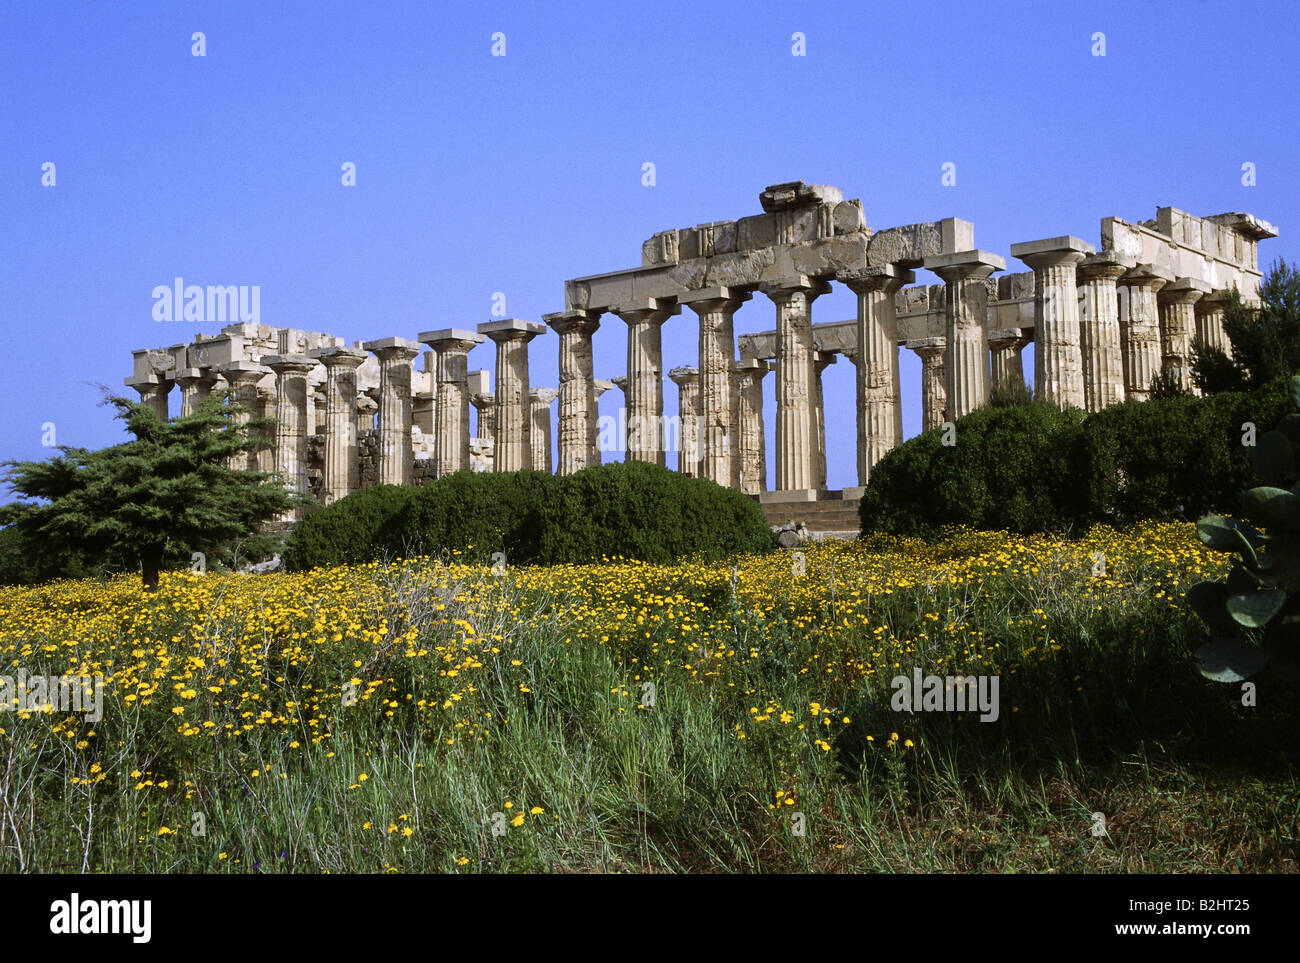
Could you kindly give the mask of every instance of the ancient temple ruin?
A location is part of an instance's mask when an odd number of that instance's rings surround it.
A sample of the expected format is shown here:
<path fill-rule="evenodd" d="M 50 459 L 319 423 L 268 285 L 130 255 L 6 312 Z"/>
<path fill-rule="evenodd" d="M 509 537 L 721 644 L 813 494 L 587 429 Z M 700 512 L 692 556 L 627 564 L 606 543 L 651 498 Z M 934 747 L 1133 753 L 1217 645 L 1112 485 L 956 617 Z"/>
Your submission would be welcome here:
<path fill-rule="evenodd" d="M 162 416 L 173 384 L 179 386 L 182 414 L 219 386 L 228 386 L 249 409 L 275 418 L 275 443 L 255 463 L 328 503 L 371 483 L 417 484 L 460 469 L 511 471 L 531 468 L 568 474 L 602 461 L 602 451 L 622 449 L 626 457 L 671 467 L 758 496 L 774 519 L 793 510 L 816 516 L 818 502 L 846 523 L 874 464 L 902 439 L 898 348 L 915 351 L 922 361 L 921 403 L 926 431 L 986 404 L 992 385 L 1023 377 L 1021 351 L 1034 342 L 1034 385 L 1045 400 L 1091 411 L 1132 398 L 1146 399 L 1153 378 L 1165 369 L 1190 390 L 1193 340 L 1230 349 L 1223 330 L 1224 300 L 1234 288 L 1249 302 L 1259 294 L 1258 241 L 1277 236 L 1275 227 L 1248 213 L 1203 217 L 1164 207 L 1149 222 L 1102 218 L 1098 246 L 1070 234 L 1011 245 L 1009 254 L 1031 270 L 1008 274 L 1003 256 L 976 248 L 972 223 L 956 218 L 872 230 L 858 201 L 829 186 L 792 182 L 769 187 L 760 194 L 761 214 L 656 233 L 642 245 L 639 266 L 566 281 L 564 310 L 535 321 L 512 319 L 351 344 L 331 334 L 240 323 L 168 348 L 136 351 L 129 385 Z M 856 368 L 857 487 L 828 493 L 822 371 L 842 356 Z M 680 418 L 664 418 L 663 326 L 685 309 L 695 316 L 699 364 L 666 372 L 678 391 Z M 607 380 L 594 377 L 592 343 L 608 315 L 626 324 L 626 373 Z M 559 343 L 559 387 L 533 387 L 529 377 L 529 343 L 552 332 Z M 857 294 L 856 318 L 814 324 L 811 306 L 837 282 Z M 735 338 L 733 316 L 757 294 L 772 306 L 774 329 Z M 768 491 L 762 380 L 775 372 L 774 490 Z M 614 444 L 601 437 L 596 399 L 616 385 L 625 395 Z M 490 340 L 495 351 L 494 371 L 470 370 L 469 354 Z M 916 268 L 932 271 L 943 284 L 915 285 Z M 470 436 L 470 406 L 476 408 L 477 435 Z"/>

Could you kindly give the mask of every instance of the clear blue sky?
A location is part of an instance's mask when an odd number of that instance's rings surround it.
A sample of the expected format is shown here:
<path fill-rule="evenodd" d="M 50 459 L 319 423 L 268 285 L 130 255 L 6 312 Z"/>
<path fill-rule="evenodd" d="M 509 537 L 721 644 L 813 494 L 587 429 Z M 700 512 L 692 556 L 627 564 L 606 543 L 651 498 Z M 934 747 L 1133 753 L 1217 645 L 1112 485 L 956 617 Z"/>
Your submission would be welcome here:
<path fill-rule="evenodd" d="M 1296 6 L 1291 4 L 1194 2 L 854 3 L 663 2 L 647 3 L 29 3 L 5 0 L 0 22 L 0 458 L 43 458 L 42 424 L 55 423 L 58 443 L 98 447 L 123 439 L 92 382 L 122 389 L 132 349 L 179 343 L 218 326 L 153 321 L 151 290 L 179 275 L 196 284 L 260 284 L 263 322 L 369 339 L 489 321 L 492 292 L 505 292 L 509 316 L 533 319 L 563 308 L 564 279 L 638 265 L 641 242 L 656 231 L 758 213 L 761 188 L 787 179 L 832 184 L 861 201 L 873 228 L 958 216 L 975 222 L 976 244 L 1008 258 L 1011 243 L 1070 233 L 1096 243 L 1102 216 L 1146 219 L 1167 204 L 1201 215 L 1244 209 L 1279 225 L 1282 237 L 1261 244 L 1261 261 L 1300 258 L 1292 233 L 1300 229 Z M 854 484 L 852 364 L 842 361 L 825 374 L 831 487 Z M 665 326 L 665 367 L 696 362 L 696 322 L 689 310 Z M 595 341 L 598 377 L 624 373 L 625 325 L 607 317 Z M 533 385 L 557 384 L 557 338 L 550 332 L 532 344 Z M 902 352 L 906 435 L 919 431 L 919 362 Z M 759 295 L 736 314 L 737 334 L 772 328 L 773 306 Z M 854 297 L 841 287 L 814 305 L 816 321 L 850 318 Z M 471 367 L 492 367 L 490 344 L 471 353 Z M 342 187 L 340 165 L 357 164 L 357 187 Z M 506 34 L 506 57 L 491 57 L 492 33 Z M 1242 163 L 1256 164 L 1257 187 L 1241 185 Z M 56 163 L 56 187 L 42 187 L 42 163 Z M 641 186 L 641 165 L 656 164 L 657 186 Z M 943 163 L 956 164 L 957 186 L 940 185 Z M 206 57 L 191 56 L 193 32 L 206 34 Z M 602 414 L 614 414 L 622 398 L 616 390 L 602 400 Z M 791 56 L 794 32 L 806 34 L 806 57 Z M 1105 33 L 1106 56 L 1093 56 L 1093 33 Z M 773 378 L 766 379 L 770 448 Z"/>

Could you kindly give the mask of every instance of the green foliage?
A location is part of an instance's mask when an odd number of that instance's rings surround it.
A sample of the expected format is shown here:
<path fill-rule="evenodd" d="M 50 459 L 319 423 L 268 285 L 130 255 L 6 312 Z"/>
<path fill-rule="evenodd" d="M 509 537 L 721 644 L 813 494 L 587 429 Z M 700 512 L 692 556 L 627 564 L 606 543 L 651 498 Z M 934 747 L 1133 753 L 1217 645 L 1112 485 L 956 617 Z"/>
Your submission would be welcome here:
<path fill-rule="evenodd" d="M 1226 581 L 1201 581 L 1188 592 L 1187 601 L 1207 625 L 1209 639 L 1197 652 L 1200 672 L 1214 681 L 1238 683 L 1262 670 L 1270 661 L 1284 676 L 1300 677 L 1300 474 L 1297 470 L 1297 453 L 1300 449 L 1300 415 L 1292 413 L 1279 421 L 1277 428 L 1260 436 L 1252 450 L 1253 466 L 1265 485 L 1246 492 L 1244 503 L 1246 517 L 1263 527 L 1267 534 L 1245 522 L 1218 515 L 1208 515 L 1197 523 L 1198 537 L 1211 549 L 1239 554 Z M 1291 378 L 1288 391 L 1293 405 L 1300 409 L 1300 375 Z"/>
<path fill-rule="evenodd" d="M 1243 445 L 1244 424 L 1270 424 L 1285 411 L 1285 395 L 1280 382 L 1250 394 L 1232 393 L 1206 398 L 1181 397 L 1113 405 L 1089 417 L 1084 427 L 1089 483 L 1089 510 L 1093 520 L 1122 525 L 1143 519 L 1193 519 L 1212 511 L 1227 511 L 1239 503 L 1240 495 L 1254 480 L 1249 448 Z"/>
<path fill-rule="evenodd" d="M 0 507 L 0 525 L 14 526 L 26 550 L 50 560 L 66 556 L 109 567 L 139 566 L 145 586 L 157 586 L 159 569 L 169 562 L 188 561 L 192 552 L 218 555 L 294 504 L 296 499 L 268 474 L 227 468 L 227 461 L 236 454 L 255 450 L 259 444 L 252 435 L 263 427 L 263 418 L 242 425 L 235 420 L 237 409 L 224 394 L 212 394 L 190 415 L 164 421 L 146 406 L 118 397 L 107 397 L 134 440 L 97 451 L 60 446 L 61 455 L 42 462 L 9 462 L 5 480 L 12 491 L 29 499 Z"/>
<path fill-rule="evenodd" d="M 377 485 L 352 494 L 330 505 L 311 512 L 298 523 L 282 554 L 283 564 L 289 569 L 303 569 L 315 566 L 333 566 L 401 556 L 404 552 L 399 529 L 401 520 L 417 490 L 408 486 Z"/>
<path fill-rule="evenodd" d="M 1164 400 L 1173 398 L 1190 397 L 1191 393 L 1183 387 L 1177 376 L 1169 367 L 1165 365 L 1153 379 L 1149 387 L 1149 398 L 1153 400 Z"/>
<path fill-rule="evenodd" d="M 1194 345 L 1193 366 L 1195 382 L 1208 394 L 1255 389 L 1300 370 L 1300 270 L 1278 259 L 1260 284 L 1258 307 L 1246 305 L 1234 289 L 1225 303 L 1224 330 L 1232 346 L 1232 357 L 1199 343 Z"/>
<path fill-rule="evenodd" d="M 989 407 L 998 408 L 1019 407 L 1035 403 L 1033 393 L 1021 378 L 1010 378 L 993 387 L 990 392 Z"/>
<path fill-rule="evenodd" d="M 774 538 L 756 501 L 743 494 L 651 464 L 634 462 L 594 467 L 563 478 L 536 471 L 505 473 L 456 472 L 420 489 L 367 489 L 307 516 L 294 531 L 284 555 L 286 567 L 295 570 L 388 557 L 457 553 L 466 558 L 485 562 L 499 551 L 512 564 L 586 563 L 611 555 L 662 563 L 689 556 L 714 560 L 745 552 L 770 550 Z"/>
<path fill-rule="evenodd" d="M 955 445 L 944 445 L 944 429 L 933 429 L 890 451 L 873 469 L 860 506 L 862 531 L 934 537 L 950 524 L 1017 532 L 1064 532 L 1076 527 L 1084 511 L 1086 492 L 1082 437 L 1083 412 L 1076 410 L 1063 412 L 1050 405 L 1036 403 L 975 411 L 955 424 Z"/>

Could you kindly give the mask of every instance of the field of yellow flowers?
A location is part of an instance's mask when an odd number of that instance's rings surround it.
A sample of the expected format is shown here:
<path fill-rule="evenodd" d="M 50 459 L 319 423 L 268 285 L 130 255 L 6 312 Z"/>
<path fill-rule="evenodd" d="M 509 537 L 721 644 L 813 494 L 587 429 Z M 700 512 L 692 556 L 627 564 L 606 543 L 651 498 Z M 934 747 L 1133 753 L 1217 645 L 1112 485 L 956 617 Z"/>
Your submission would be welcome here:
<path fill-rule="evenodd" d="M 1077 540 L 960 531 L 938 544 L 879 538 L 709 564 L 649 565 L 612 559 L 600 565 L 500 569 L 429 559 L 266 576 L 169 573 L 156 593 L 144 593 L 136 576 L 0 589 L 0 672 L 102 678 L 102 713 L 21 711 L 12 701 L 0 715 L 0 871 L 254 872 L 603 871 L 1162 871 L 1294 869 L 1297 814 L 1293 728 L 1274 700 L 1243 708 L 1238 690 L 1201 681 L 1190 664 L 1191 624 L 1180 597 L 1191 583 L 1226 572 L 1226 559 L 1202 548 L 1189 525 L 1153 525 L 1122 532 L 1100 528 Z M 974 713 L 904 713 L 890 707 L 890 680 L 919 668 L 928 674 L 999 676 L 999 719 L 982 723 Z"/>

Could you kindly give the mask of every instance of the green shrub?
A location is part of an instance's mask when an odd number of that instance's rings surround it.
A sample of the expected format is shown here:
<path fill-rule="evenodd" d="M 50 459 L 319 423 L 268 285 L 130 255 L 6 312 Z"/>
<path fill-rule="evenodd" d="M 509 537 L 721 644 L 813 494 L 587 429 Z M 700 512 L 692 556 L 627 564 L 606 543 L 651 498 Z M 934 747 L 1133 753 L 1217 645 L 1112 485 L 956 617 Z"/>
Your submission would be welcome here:
<path fill-rule="evenodd" d="M 1089 499 L 1093 519 L 1121 525 L 1143 519 L 1193 520 L 1211 512 L 1232 512 L 1240 503 L 1241 493 L 1255 483 L 1249 448 L 1243 444 L 1243 423 L 1254 422 L 1260 435 L 1286 413 L 1286 388 L 1280 379 L 1253 393 L 1224 393 L 1207 398 L 1177 397 L 1114 405 L 1089 417 L 1084 427 L 1089 473 Z"/>
<path fill-rule="evenodd" d="M 955 424 L 955 445 L 944 445 L 944 428 L 932 429 L 892 450 L 873 468 L 860 507 L 862 531 L 932 537 L 950 525 L 1017 532 L 1065 532 L 1077 527 L 1080 516 L 1086 514 L 1087 488 L 1081 426 L 1084 414 L 1077 410 L 1063 412 L 1050 405 L 1035 403 L 977 410 Z"/>
<path fill-rule="evenodd" d="M 418 490 L 403 486 L 379 485 L 358 491 L 328 506 L 314 510 L 298 523 L 286 545 L 282 558 L 286 568 L 292 570 L 361 562 L 410 554 L 401 539 L 401 523 L 408 505 Z"/>
<path fill-rule="evenodd" d="M 766 551 L 774 546 L 774 537 L 757 503 L 747 495 L 650 464 L 634 462 L 593 467 L 563 478 L 536 471 L 505 473 L 456 472 L 420 489 L 366 489 L 306 517 L 294 531 L 284 555 L 286 566 L 293 570 L 400 555 L 459 553 L 465 560 L 486 561 L 500 551 L 512 565 L 582 563 L 613 555 L 663 564 L 685 556 L 714 560 L 740 553 Z"/>

